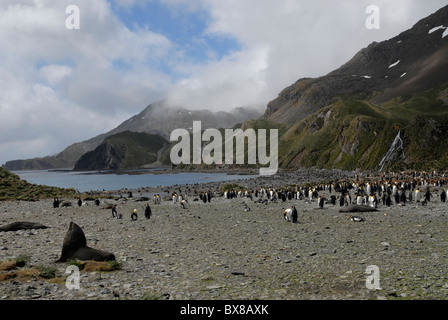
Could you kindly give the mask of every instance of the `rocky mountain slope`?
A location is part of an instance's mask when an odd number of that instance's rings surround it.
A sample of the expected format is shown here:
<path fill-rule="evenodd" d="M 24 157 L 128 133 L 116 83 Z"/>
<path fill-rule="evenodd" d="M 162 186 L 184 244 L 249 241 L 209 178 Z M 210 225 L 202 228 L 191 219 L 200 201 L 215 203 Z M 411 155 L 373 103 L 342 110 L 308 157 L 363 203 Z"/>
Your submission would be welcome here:
<path fill-rule="evenodd" d="M 398 169 L 411 168 L 416 169 L 447 168 L 448 122 L 448 5 L 415 24 L 412 28 L 389 40 L 372 44 L 358 53 L 349 61 L 338 69 L 322 77 L 314 79 L 301 79 L 281 92 L 277 98 L 268 104 L 262 120 L 280 125 L 282 129 L 279 144 L 279 163 L 282 168 L 311 167 L 354 169 Z M 395 139 L 401 143 L 392 148 Z"/>
<path fill-rule="evenodd" d="M 412 28 L 387 41 L 373 43 L 359 52 L 348 62 L 336 70 L 322 77 L 313 79 L 307 78 L 301 79 L 283 90 L 276 99 L 269 103 L 264 117 L 269 120 L 290 125 L 302 120 L 322 108 L 340 99 L 348 96 L 360 99 L 368 99 L 377 104 L 382 104 L 393 98 L 415 94 L 432 88 L 448 80 L 448 20 L 448 5 L 433 14 L 415 24 Z"/>
<path fill-rule="evenodd" d="M 159 152 L 168 144 L 167 140 L 159 135 L 153 135 L 141 132 L 141 133 L 127 131 L 112 135 L 105 138 L 102 144 L 93 150 L 86 153 L 75 163 L 74 170 L 108 170 L 127 169 L 155 163 L 159 158 Z"/>
<path fill-rule="evenodd" d="M 193 121 L 201 121 L 203 129 L 210 128 L 231 128 L 236 125 L 250 119 L 257 119 L 262 115 L 262 111 L 255 109 L 240 107 L 224 112 L 215 112 L 208 110 L 190 110 L 186 108 L 180 107 L 167 106 L 164 102 L 157 102 L 150 105 L 138 114 L 125 121 L 115 128 L 108 132 L 78 143 L 73 144 L 54 156 L 50 156 L 42 158 L 36 158 L 24 160 L 17 160 L 9 161 L 5 164 L 5 168 L 9 170 L 25 170 L 48 169 L 73 168 L 76 162 L 87 152 L 92 151 L 103 143 L 104 139 L 109 136 L 125 131 L 140 132 L 159 135 L 164 138 L 169 140 L 170 133 L 175 129 L 180 128 L 189 129 L 192 125 Z"/>

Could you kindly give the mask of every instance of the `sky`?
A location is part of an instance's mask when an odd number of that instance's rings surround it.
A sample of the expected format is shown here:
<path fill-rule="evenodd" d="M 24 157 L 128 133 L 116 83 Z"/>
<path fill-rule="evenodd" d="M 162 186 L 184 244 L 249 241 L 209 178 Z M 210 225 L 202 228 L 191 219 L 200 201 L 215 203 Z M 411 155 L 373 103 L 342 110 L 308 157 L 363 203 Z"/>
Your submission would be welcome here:
<path fill-rule="evenodd" d="M 0 0 L 0 165 L 7 161 L 54 155 L 70 145 L 109 131 L 153 102 L 164 100 L 170 105 L 194 109 L 227 110 L 242 106 L 257 107 L 264 110 L 268 102 L 276 98 L 283 89 L 301 78 L 322 76 L 339 67 L 372 42 L 387 40 L 410 28 L 418 21 L 448 4 L 448 0 L 313 0 L 40 0 Z M 371 4 L 379 9 L 377 28 L 367 28 L 366 21 L 372 21 L 372 11 L 365 11 Z"/>

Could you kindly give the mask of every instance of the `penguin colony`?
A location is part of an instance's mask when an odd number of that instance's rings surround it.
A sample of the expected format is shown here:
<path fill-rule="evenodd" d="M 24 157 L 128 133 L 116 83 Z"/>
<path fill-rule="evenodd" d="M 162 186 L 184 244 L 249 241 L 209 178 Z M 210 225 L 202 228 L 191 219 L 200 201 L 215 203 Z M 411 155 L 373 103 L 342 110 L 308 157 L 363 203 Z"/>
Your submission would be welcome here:
<path fill-rule="evenodd" d="M 146 202 L 144 209 L 144 217 L 149 220 L 152 214 L 151 204 L 151 198 L 142 196 L 137 198 L 133 196 L 132 192 L 127 192 L 127 196 L 123 196 L 121 193 L 126 193 L 126 190 L 120 190 L 120 194 L 118 197 L 108 197 L 116 203 L 108 203 L 108 200 L 101 200 L 92 196 L 96 195 L 100 192 L 87 192 L 88 196 L 82 199 L 78 197 L 76 202 L 79 207 L 89 205 L 92 201 L 94 205 L 99 206 L 105 202 L 106 204 L 102 206 L 102 209 L 111 209 L 113 218 L 119 219 L 123 219 L 124 216 L 128 216 L 133 221 L 138 221 L 138 209 L 133 209 L 129 214 L 129 215 L 121 213 L 118 208 L 120 204 L 124 204 L 130 201 L 137 202 Z M 169 196 L 162 197 L 159 193 L 152 196 L 152 205 L 161 205 L 163 201 L 171 201 L 172 204 L 182 209 L 188 209 L 190 204 L 188 200 L 190 194 L 193 193 L 193 202 L 210 203 L 215 195 L 209 190 L 198 193 L 194 187 L 192 191 L 188 186 L 183 192 L 180 187 Z M 53 203 L 53 208 L 66 207 L 72 206 L 71 201 L 63 201 L 58 198 L 54 198 Z M 108 191 L 101 192 L 102 196 L 109 194 Z M 166 194 L 170 194 L 169 190 L 165 190 Z M 249 211 L 250 207 L 247 207 L 247 211 Z"/>
<path fill-rule="evenodd" d="M 301 200 L 308 203 L 317 203 L 317 209 L 323 209 L 327 205 L 346 207 L 352 205 L 372 207 L 376 209 L 381 206 L 388 207 L 396 205 L 401 206 L 411 203 L 419 205 L 427 205 L 433 197 L 438 197 L 442 203 L 447 201 L 446 191 L 443 187 L 447 184 L 447 177 L 434 171 L 429 173 L 425 172 L 384 173 L 379 176 L 356 176 L 350 180 L 343 180 L 325 184 L 294 186 L 282 188 L 263 187 L 253 190 L 226 190 L 223 195 L 224 199 L 247 198 L 257 203 L 265 204 L 292 201 Z M 282 210 L 282 215 L 285 221 L 297 223 L 297 218 L 292 218 L 297 212 L 295 206 Z M 357 216 L 348 216 L 352 222 L 364 222 L 365 218 Z M 328 191 L 330 194 L 328 199 L 319 194 L 322 191 Z"/>
<path fill-rule="evenodd" d="M 174 207 L 184 210 L 189 209 L 190 204 L 188 200 L 193 198 L 192 202 L 210 203 L 214 197 L 222 197 L 229 200 L 245 198 L 256 203 L 267 205 L 271 203 L 280 203 L 294 202 L 294 206 L 282 209 L 282 217 L 286 222 L 298 223 L 298 212 L 300 201 L 308 203 L 316 203 L 316 209 L 324 209 L 327 205 L 345 207 L 352 205 L 363 206 L 374 208 L 396 206 L 404 206 L 409 203 L 426 206 L 436 196 L 443 204 L 448 200 L 445 187 L 448 181 L 446 175 L 435 172 L 402 172 L 400 173 L 384 173 L 378 176 L 368 175 L 326 183 L 297 185 L 278 188 L 262 186 L 252 190 L 244 189 L 235 189 L 227 190 L 221 193 L 208 190 L 199 192 L 193 187 L 188 186 L 183 190 L 179 188 L 172 192 L 165 190 L 167 194 L 164 198 L 159 194 L 154 194 L 152 198 L 152 205 L 159 205 L 164 201 L 171 201 Z M 144 197 L 134 198 L 131 191 L 126 198 L 121 195 L 114 199 L 116 204 L 106 204 L 102 209 L 111 209 L 113 218 L 123 219 L 123 214 L 118 212 L 117 207 L 120 203 L 125 203 L 131 200 L 136 202 L 141 201 L 147 202 L 144 210 L 146 220 L 151 216 L 150 198 Z M 100 206 L 100 199 L 91 197 L 76 200 L 78 206 L 88 205 L 88 201 L 93 201 L 95 205 Z M 61 200 L 56 198 L 53 203 L 54 208 L 72 206 L 71 202 Z M 354 216 L 348 216 L 352 222 L 364 222 L 366 218 Z M 137 208 L 127 215 L 134 221 L 138 220 Z M 248 212 L 252 210 L 246 203 L 241 211 Z M 328 198 L 322 196 L 322 191 L 327 191 Z"/>

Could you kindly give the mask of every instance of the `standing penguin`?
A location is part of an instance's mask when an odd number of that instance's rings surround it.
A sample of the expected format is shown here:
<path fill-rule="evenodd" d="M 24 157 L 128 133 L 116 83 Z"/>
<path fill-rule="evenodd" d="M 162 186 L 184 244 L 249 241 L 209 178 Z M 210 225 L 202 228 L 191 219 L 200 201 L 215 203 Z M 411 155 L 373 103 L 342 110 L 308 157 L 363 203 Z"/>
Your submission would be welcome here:
<path fill-rule="evenodd" d="M 357 199 L 356 201 L 357 205 L 362 205 L 363 203 L 363 197 L 359 194 L 358 194 L 356 199 Z"/>
<path fill-rule="evenodd" d="M 429 202 L 430 202 L 431 194 L 431 193 L 429 189 L 430 188 L 427 188 L 424 196 L 426 201 Z"/>
<path fill-rule="evenodd" d="M 117 209 L 117 205 L 115 205 L 117 204 L 113 205 L 111 209 L 112 209 L 112 217 L 114 217 L 114 218 L 118 216 Z"/>
<path fill-rule="evenodd" d="M 388 207 L 392 206 L 391 205 L 391 197 L 389 193 L 386 195 L 385 201 L 385 205 Z"/>
<path fill-rule="evenodd" d="M 341 207 L 345 205 L 344 204 L 345 200 L 344 200 L 345 198 L 342 193 L 341 196 L 339 198 L 339 204 Z"/>
<path fill-rule="evenodd" d="M 150 219 L 152 213 L 151 209 L 149 205 L 149 203 L 148 203 L 145 208 L 145 217 L 146 219 Z"/>
<path fill-rule="evenodd" d="M 207 199 L 207 200 L 210 204 L 212 196 L 211 191 L 210 191 L 206 193 Z"/>
<path fill-rule="evenodd" d="M 444 189 L 442 189 L 440 196 L 441 202 L 445 203 L 446 201 L 446 197 L 447 197 L 446 193 Z"/>
<path fill-rule="evenodd" d="M 293 223 L 297 223 L 298 219 L 298 213 L 296 208 L 294 207 L 296 206 L 292 206 L 291 211 L 291 222 Z"/>
<path fill-rule="evenodd" d="M 321 196 L 319 196 L 318 199 L 318 207 L 322 209 L 324 208 L 324 198 Z"/>
<path fill-rule="evenodd" d="M 417 188 L 415 192 L 415 197 L 414 197 L 416 202 L 420 202 L 421 200 L 421 194 L 419 188 Z"/>

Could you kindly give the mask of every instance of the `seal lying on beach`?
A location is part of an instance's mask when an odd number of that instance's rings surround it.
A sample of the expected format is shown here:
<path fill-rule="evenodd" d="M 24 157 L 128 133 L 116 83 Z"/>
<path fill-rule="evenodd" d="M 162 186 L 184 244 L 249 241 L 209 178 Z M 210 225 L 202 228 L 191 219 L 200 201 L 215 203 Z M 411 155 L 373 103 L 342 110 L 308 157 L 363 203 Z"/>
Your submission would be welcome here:
<path fill-rule="evenodd" d="M 340 209 L 339 212 L 373 212 L 378 211 L 378 210 L 372 207 L 363 205 L 351 205 Z"/>
<path fill-rule="evenodd" d="M 77 259 L 83 261 L 91 260 L 98 261 L 111 261 L 115 260 L 115 256 L 111 253 L 103 251 L 88 247 L 86 242 L 86 238 L 82 229 L 78 225 L 73 222 L 71 222 L 68 230 L 64 238 L 61 256 L 56 262 L 64 262 L 68 260 Z"/>
<path fill-rule="evenodd" d="M 50 228 L 46 226 L 38 223 L 28 222 L 14 222 L 7 225 L 0 227 L 0 232 L 5 232 L 21 230 L 39 229 L 43 229 Z"/>

